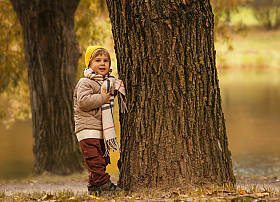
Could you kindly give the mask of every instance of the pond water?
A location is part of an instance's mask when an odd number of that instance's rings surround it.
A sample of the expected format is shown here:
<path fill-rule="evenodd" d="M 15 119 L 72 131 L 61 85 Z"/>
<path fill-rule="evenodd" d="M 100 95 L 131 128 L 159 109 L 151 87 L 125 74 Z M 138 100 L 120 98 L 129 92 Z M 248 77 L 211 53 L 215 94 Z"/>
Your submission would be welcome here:
<path fill-rule="evenodd" d="M 227 133 L 229 140 L 229 148 L 232 153 L 234 172 L 237 176 L 269 176 L 271 177 L 280 176 L 280 71 L 250 71 L 240 70 L 230 71 L 219 71 L 220 86 L 223 103 L 223 109 L 226 120 Z M 17 121 L 11 129 L 6 130 L 4 125 L 0 123 L 0 179 L 14 179 L 27 176 L 31 174 L 33 165 L 32 145 L 33 146 L 31 119 L 26 121 Z M 118 153 L 113 153 L 112 160 L 112 164 L 108 169 L 109 173 L 113 174 L 117 173 L 116 162 L 119 156 Z"/>
<path fill-rule="evenodd" d="M 268 176 L 272 177 L 276 176 L 280 176 L 280 71 L 267 71 L 269 70 L 255 71 L 220 71 L 219 75 L 221 92 L 223 104 L 223 110 L 225 115 L 226 121 L 227 132 L 229 140 L 229 147 L 232 152 L 232 156 L 234 169 L 234 174 L 239 175 Z"/>

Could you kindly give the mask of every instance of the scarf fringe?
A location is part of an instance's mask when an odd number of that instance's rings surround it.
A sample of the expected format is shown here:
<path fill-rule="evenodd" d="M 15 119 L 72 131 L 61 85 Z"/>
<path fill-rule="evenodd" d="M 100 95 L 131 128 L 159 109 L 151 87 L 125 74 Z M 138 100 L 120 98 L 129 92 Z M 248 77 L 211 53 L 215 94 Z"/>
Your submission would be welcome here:
<path fill-rule="evenodd" d="M 106 148 L 105 151 L 104 157 L 110 156 L 110 149 L 114 151 L 119 151 L 121 154 L 121 151 L 118 144 L 117 139 L 118 138 L 114 138 L 112 139 L 106 140 L 105 145 Z"/>

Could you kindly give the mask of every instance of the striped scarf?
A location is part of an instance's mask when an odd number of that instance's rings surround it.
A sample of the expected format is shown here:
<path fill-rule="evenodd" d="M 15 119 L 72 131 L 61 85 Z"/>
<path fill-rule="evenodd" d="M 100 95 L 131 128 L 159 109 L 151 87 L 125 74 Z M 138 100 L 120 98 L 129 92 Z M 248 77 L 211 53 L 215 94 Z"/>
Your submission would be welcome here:
<path fill-rule="evenodd" d="M 102 118 L 103 134 L 105 146 L 106 150 L 104 156 L 105 157 L 110 155 L 109 151 L 111 149 L 114 151 L 118 150 L 120 153 L 120 149 L 117 140 L 114 123 L 113 116 L 114 108 L 113 110 L 114 104 L 114 92 L 117 91 L 120 99 L 119 106 L 121 113 L 123 113 L 127 111 L 125 99 L 126 94 L 125 93 L 125 88 L 122 81 L 123 80 L 117 79 L 113 76 L 110 75 L 111 71 L 106 75 L 105 76 L 97 74 L 90 68 L 86 68 L 84 71 L 84 75 L 85 77 L 96 81 L 101 87 L 101 94 L 103 91 L 103 89 L 106 89 L 107 94 L 111 89 L 111 92 L 110 103 L 106 103 L 102 105 Z"/>

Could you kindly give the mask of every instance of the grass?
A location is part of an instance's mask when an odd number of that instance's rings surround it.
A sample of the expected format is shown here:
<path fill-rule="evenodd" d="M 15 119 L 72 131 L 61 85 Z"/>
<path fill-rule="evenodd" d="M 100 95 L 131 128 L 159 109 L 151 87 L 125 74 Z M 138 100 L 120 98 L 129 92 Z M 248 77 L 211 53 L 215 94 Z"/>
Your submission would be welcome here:
<path fill-rule="evenodd" d="M 245 183 L 234 186 L 230 183 L 223 186 L 219 186 L 215 183 L 209 187 L 196 187 L 169 190 L 169 192 L 152 189 L 144 189 L 144 190 L 127 194 L 121 193 L 120 195 L 112 196 L 98 196 L 88 195 L 86 191 L 82 191 L 78 188 L 68 189 L 63 188 L 53 191 L 46 192 L 46 191 L 28 191 L 16 191 L 21 189 L 15 187 L 15 191 L 0 191 L 0 202 L 3 201 L 108 201 L 112 202 L 121 201 L 192 201 L 240 201 L 251 200 L 280 201 L 280 187 L 271 187 L 267 184 L 261 184 L 258 178 L 255 178 L 251 183 L 243 182 Z M 84 172 L 82 173 L 77 173 L 67 176 L 61 176 L 45 173 L 39 176 L 31 176 L 20 180 L 0 182 L 0 189 L 3 185 L 5 188 L 5 183 L 23 183 L 23 184 L 37 181 L 38 182 L 45 183 L 48 188 L 53 184 L 63 182 L 62 187 L 66 187 L 67 181 L 83 180 L 87 181 L 88 172 Z"/>
<path fill-rule="evenodd" d="M 140 192 L 134 192 L 127 194 L 121 193 L 118 195 L 108 196 L 104 195 L 96 196 L 92 195 L 88 195 L 87 192 L 80 192 L 69 189 L 53 192 L 54 193 L 38 192 L 26 193 L 20 192 L 10 195 L 4 192 L 0 192 L 0 201 L 108 201 L 112 202 L 121 201 L 254 201 L 276 201 L 280 199 L 280 189 L 273 189 L 267 186 L 257 186 L 257 180 L 254 185 L 244 185 L 237 187 L 233 187 L 230 183 L 229 185 L 221 186 L 214 185 L 209 188 L 200 187 L 193 190 L 184 190 L 178 189 L 175 191 L 164 192 L 152 190 L 144 190 Z"/>
<path fill-rule="evenodd" d="M 218 42 L 215 45 L 217 53 L 217 67 L 220 69 L 280 69 L 280 30 L 267 31 L 262 29 L 258 27 L 250 27 L 246 37 L 240 36 L 234 36 L 232 42 L 233 50 L 228 50 L 228 46 L 226 44 L 222 44 Z"/>

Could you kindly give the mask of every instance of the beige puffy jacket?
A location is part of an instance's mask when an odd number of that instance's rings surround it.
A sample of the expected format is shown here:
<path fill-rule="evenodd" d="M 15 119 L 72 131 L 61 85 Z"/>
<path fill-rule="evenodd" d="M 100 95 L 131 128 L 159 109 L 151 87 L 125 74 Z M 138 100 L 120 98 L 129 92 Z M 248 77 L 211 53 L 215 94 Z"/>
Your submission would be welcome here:
<path fill-rule="evenodd" d="M 75 132 L 76 134 L 81 131 L 85 129 L 102 131 L 102 118 L 101 107 L 106 101 L 106 97 L 104 94 L 100 94 L 101 87 L 96 81 L 86 78 L 81 78 L 77 84 L 74 93 L 74 110 L 75 128 Z"/>

